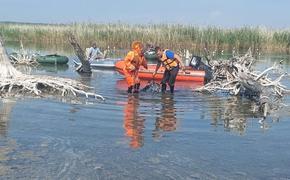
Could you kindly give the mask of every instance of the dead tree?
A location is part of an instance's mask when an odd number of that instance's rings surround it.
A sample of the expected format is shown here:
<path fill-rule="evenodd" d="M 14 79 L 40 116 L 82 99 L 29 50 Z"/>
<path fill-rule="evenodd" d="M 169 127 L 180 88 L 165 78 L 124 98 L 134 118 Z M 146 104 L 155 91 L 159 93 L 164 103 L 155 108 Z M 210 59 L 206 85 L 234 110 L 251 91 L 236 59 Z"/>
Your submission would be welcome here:
<path fill-rule="evenodd" d="M 282 98 L 285 93 L 289 93 L 290 90 L 285 86 L 280 83 L 281 79 L 287 74 L 283 72 L 277 79 L 273 80 L 268 77 L 270 72 L 274 70 L 279 70 L 281 62 L 280 61 L 279 65 L 275 64 L 262 72 L 254 71 L 252 66 L 255 60 L 252 56 L 250 48 L 247 53 L 243 56 L 233 55 L 232 59 L 219 61 L 215 60 L 211 60 L 208 56 L 206 57 L 209 65 L 213 68 L 213 78 L 210 82 L 195 90 L 201 92 L 215 92 L 220 91 L 227 92 L 232 95 L 237 96 L 243 96 L 250 99 L 254 101 L 258 104 L 259 108 L 258 108 L 262 113 L 264 118 L 266 118 L 267 114 L 271 111 L 272 107 L 276 105 L 277 99 Z"/>
<path fill-rule="evenodd" d="M 36 58 L 36 54 L 28 52 L 26 49 L 25 51 L 22 41 L 20 41 L 20 45 L 21 49 L 20 50 L 10 54 L 9 57 L 10 59 L 12 64 L 14 65 L 18 64 L 16 65 L 38 65 L 38 61 L 37 63 L 35 56 Z"/>
<path fill-rule="evenodd" d="M 68 34 L 68 39 L 70 43 L 73 47 L 76 55 L 81 62 L 81 64 L 76 70 L 81 73 L 92 73 L 90 63 L 87 59 L 84 51 L 80 46 L 77 41 L 73 34 L 71 33 Z"/>
<path fill-rule="evenodd" d="M 86 92 L 92 88 L 86 86 L 79 82 L 71 79 L 65 78 L 47 76 L 35 75 L 30 75 L 24 74 L 19 71 L 11 64 L 5 49 L 4 50 L 3 42 L 0 38 L 0 97 L 12 96 L 16 96 L 21 95 L 28 94 L 36 96 L 54 95 L 58 95 L 62 97 L 66 96 L 75 97 L 83 95 L 88 98 L 91 97 L 100 99 L 105 100 L 101 95 L 96 94 L 92 92 Z"/>

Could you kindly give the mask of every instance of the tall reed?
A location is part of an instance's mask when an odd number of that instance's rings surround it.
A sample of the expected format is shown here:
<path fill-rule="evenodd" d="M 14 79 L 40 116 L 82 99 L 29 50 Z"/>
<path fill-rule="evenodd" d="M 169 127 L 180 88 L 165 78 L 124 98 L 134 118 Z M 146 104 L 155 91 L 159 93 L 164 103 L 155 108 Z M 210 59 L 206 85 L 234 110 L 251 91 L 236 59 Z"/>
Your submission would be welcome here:
<path fill-rule="evenodd" d="M 23 42 L 38 43 L 47 45 L 54 44 L 67 44 L 67 33 L 72 32 L 77 38 L 81 45 L 85 46 L 89 46 L 93 41 L 97 42 L 98 46 L 105 48 L 108 46 L 120 49 L 127 49 L 130 47 L 130 43 L 135 40 L 140 40 L 146 43 L 158 44 L 163 47 L 175 49 L 187 49 L 191 50 L 205 47 L 216 49 L 228 49 L 232 48 L 241 49 L 251 47 L 255 49 L 261 49 L 269 51 L 289 51 L 290 45 L 290 30 L 275 30 L 258 27 L 247 27 L 227 29 L 216 27 L 200 27 L 188 25 L 172 24 L 160 24 L 138 25 L 120 24 L 122 23 L 109 24 L 76 23 L 68 24 L 39 24 L 17 23 L 0 23 L 0 34 L 6 38 L 6 41 L 17 41 L 22 40 Z"/>

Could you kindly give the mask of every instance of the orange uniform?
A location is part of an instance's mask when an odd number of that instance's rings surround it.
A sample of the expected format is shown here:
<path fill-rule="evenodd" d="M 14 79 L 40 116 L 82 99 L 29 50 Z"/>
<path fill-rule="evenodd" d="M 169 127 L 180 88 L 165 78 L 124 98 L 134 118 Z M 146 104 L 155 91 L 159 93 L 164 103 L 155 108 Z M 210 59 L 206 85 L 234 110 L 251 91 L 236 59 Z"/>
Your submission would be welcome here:
<path fill-rule="evenodd" d="M 141 42 L 136 41 L 132 43 L 132 50 L 128 52 L 128 53 L 124 60 L 125 65 L 123 70 L 125 75 L 126 80 L 128 85 L 128 93 L 131 93 L 134 87 L 134 91 L 137 92 L 139 89 L 140 85 L 140 81 L 138 76 L 138 72 L 141 65 L 147 68 L 147 63 L 143 55 L 142 54 L 142 50 L 143 46 Z"/>

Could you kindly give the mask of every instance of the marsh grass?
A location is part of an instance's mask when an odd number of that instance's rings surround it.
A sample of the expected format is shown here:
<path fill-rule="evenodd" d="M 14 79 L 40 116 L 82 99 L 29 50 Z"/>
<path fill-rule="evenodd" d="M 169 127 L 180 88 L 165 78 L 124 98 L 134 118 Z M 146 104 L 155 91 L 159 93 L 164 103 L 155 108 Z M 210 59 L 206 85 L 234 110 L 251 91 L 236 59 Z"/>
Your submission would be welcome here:
<path fill-rule="evenodd" d="M 5 37 L 6 41 L 18 41 L 22 40 L 25 43 L 31 43 L 47 45 L 64 45 L 68 44 L 67 37 L 67 33 L 72 32 L 76 37 L 82 46 L 89 46 L 94 40 L 101 48 L 108 48 L 127 49 L 130 47 L 130 43 L 135 40 L 140 40 L 146 43 L 150 43 L 177 50 L 184 49 L 188 49 L 192 51 L 197 49 L 201 50 L 205 47 L 211 49 L 215 49 L 231 50 L 232 48 L 239 49 L 249 48 L 250 47 L 256 50 L 258 49 L 264 51 L 289 51 L 290 45 L 290 30 L 275 30 L 258 27 L 247 27 L 226 29 L 215 27 L 200 27 L 187 25 L 169 24 L 130 25 L 128 24 L 101 24 L 83 23 L 61 24 L 39 24 L 17 23 L 0 23 L 0 34 Z"/>

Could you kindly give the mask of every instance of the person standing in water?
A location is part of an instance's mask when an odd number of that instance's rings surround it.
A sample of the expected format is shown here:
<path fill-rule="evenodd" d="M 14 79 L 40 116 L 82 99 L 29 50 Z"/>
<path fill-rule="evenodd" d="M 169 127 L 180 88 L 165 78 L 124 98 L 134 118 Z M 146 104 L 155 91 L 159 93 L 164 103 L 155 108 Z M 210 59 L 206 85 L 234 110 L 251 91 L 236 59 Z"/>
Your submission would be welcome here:
<path fill-rule="evenodd" d="M 161 65 L 162 64 L 165 68 L 165 69 L 162 80 L 161 81 L 161 91 L 164 92 L 166 91 L 167 84 L 169 85 L 171 94 L 172 93 L 174 93 L 174 86 L 176 78 L 180 68 L 184 70 L 184 66 L 182 62 L 181 57 L 172 51 L 167 49 L 168 50 L 162 50 L 159 46 L 155 47 L 155 51 L 158 58 L 158 62 L 155 70 L 153 73 L 153 79 Z"/>
<path fill-rule="evenodd" d="M 139 41 L 134 41 L 131 45 L 131 52 L 130 50 L 124 59 L 124 65 L 125 63 L 124 69 L 123 69 L 128 86 L 128 88 L 127 92 L 130 93 L 137 93 L 139 92 L 140 84 L 139 76 L 138 75 L 139 69 L 141 65 L 145 68 L 147 69 L 147 62 L 144 57 L 142 50 L 143 50 L 143 44 Z"/>

